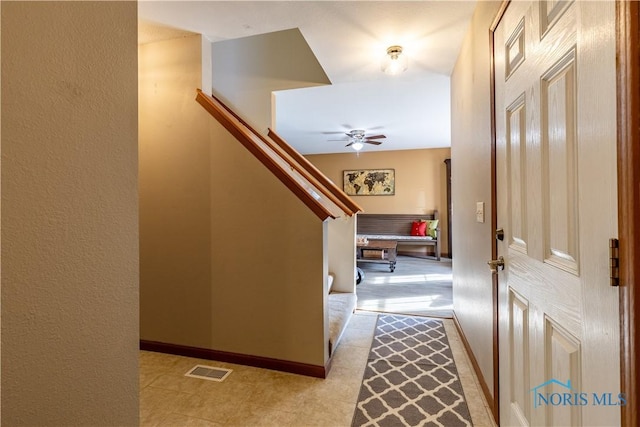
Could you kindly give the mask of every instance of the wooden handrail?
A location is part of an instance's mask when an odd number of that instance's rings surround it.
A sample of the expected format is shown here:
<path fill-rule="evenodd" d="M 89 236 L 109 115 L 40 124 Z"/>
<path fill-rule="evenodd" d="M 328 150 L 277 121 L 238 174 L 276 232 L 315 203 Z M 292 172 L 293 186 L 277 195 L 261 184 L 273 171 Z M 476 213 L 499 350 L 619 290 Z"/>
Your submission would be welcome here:
<path fill-rule="evenodd" d="M 214 95 L 211 95 L 225 110 L 251 131 L 274 151 L 307 180 L 313 184 L 318 190 L 327 197 L 345 213 L 350 216 L 363 210 L 354 202 L 339 188 L 311 163 L 285 141 L 269 128 L 269 138 L 267 138 L 257 131 Z"/>
<path fill-rule="evenodd" d="M 198 89 L 196 99 L 206 110 L 250 152 L 288 188 L 310 209 L 323 221 L 329 218 L 338 218 L 344 210 L 325 195 L 311 182 L 302 175 L 276 151 L 248 125 L 220 101 Z"/>
<path fill-rule="evenodd" d="M 363 212 L 364 210 L 356 203 L 341 189 L 322 172 L 318 169 L 307 159 L 303 156 L 274 131 L 269 128 L 268 135 L 275 143 L 298 163 L 312 176 L 321 183 L 323 187 L 331 191 L 334 197 L 341 201 L 352 213 Z"/>

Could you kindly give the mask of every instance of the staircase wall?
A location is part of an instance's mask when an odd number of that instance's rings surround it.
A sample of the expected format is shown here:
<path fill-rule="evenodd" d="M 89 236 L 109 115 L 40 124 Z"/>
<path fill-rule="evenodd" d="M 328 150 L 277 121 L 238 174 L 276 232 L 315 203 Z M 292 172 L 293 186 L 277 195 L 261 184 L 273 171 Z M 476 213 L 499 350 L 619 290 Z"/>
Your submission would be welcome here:
<path fill-rule="evenodd" d="M 327 359 L 325 336 L 325 294 L 322 284 L 327 271 L 326 225 L 222 127 L 195 102 L 195 90 L 202 82 L 203 41 L 199 35 L 140 46 L 140 209 L 141 251 L 141 340 L 151 341 L 294 362 L 322 367 Z"/>

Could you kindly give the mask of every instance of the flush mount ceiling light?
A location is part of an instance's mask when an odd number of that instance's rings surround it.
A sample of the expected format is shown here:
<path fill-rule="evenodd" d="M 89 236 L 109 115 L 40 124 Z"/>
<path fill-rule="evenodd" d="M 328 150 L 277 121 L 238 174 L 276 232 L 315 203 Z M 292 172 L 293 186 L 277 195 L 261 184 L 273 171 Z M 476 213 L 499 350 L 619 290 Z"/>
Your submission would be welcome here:
<path fill-rule="evenodd" d="M 405 71 L 408 67 L 408 61 L 406 56 L 403 52 L 403 47 L 396 45 L 387 48 L 387 55 L 383 58 L 381 66 L 382 71 L 387 74 L 392 75 L 396 75 L 401 73 Z"/>

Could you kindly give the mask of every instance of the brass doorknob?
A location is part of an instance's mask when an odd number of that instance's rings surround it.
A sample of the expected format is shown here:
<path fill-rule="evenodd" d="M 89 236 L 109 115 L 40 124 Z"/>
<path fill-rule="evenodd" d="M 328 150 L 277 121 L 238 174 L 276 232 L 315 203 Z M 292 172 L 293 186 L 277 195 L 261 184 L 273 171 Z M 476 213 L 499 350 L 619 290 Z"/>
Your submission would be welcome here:
<path fill-rule="evenodd" d="M 493 273 L 497 273 L 500 271 L 504 270 L 504 265 L 505 265 L 503 256 L 501 256 L 497 259 L 488 261 L 487 264 L 489 265 L 490 269 Z"/>

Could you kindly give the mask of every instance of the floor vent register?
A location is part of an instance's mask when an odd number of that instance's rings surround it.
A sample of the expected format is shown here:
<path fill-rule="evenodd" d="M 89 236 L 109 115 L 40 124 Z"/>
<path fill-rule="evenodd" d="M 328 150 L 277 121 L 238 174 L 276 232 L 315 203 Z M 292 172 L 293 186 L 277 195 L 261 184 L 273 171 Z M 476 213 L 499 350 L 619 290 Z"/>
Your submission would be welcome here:
<path fill-rule="evenodd" d="M 231 369 L 220 368 L 207 366 L 203 365 L 197 365 L 189 371 L 185 376 L 202 379 L 220 382 L 224 380 L 229 376 L 232 371 Z"/>

